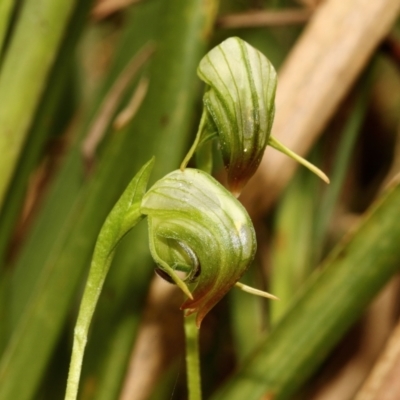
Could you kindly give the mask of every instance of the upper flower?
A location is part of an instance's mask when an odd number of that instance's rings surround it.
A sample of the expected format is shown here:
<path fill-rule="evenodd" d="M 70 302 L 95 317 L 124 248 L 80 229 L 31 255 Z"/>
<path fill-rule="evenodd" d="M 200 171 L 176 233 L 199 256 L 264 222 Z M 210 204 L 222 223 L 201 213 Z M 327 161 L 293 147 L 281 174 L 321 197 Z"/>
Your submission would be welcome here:
<path fill-rule="evenodd" d="M 207 123 L 203 124 L 202 137 L 211 137 L 213 129 L 218 138 L 225 166 L 228 172 L 228 185 L 233 194 L 239 194 L 242 188 L 258 168 L 269 139 L 274 116 L 275 107 L 274 103 L 276 87 L 276 73 L 272 65 L 263 54 L 239 38 L 233 37 L 226 40 L 206 54 L 201 61 L 198 68 L 198 75 L 208 85 L 203 99 L 204 103 Z"/>

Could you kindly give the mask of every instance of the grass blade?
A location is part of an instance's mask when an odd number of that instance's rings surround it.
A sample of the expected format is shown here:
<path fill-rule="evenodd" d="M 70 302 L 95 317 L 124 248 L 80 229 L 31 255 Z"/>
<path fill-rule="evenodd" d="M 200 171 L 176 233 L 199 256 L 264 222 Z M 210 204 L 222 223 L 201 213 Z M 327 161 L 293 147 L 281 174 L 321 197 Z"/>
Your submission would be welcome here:
<path fill-rule="evenodd" d="M 27 0 L 23 4 L 20 16 L 3 63 L 0 78 L 0 125 L 2 129 L 0 133 L 0 152 L 2 156 L 0 160 L 0 209 L 2 204 L 28 131 L 45 85 L 49 72 L 54 61 L 64 32 L 74 7 L 75 0 L 60 0 L 56 2 L 52 0 Z"/>
<path fill-rule="evenodd" d="M 3 48 L 8 27 L 14 4 L 13 0 L 3 0 L 0 4 L 0 60 L 3 50 Z"/>

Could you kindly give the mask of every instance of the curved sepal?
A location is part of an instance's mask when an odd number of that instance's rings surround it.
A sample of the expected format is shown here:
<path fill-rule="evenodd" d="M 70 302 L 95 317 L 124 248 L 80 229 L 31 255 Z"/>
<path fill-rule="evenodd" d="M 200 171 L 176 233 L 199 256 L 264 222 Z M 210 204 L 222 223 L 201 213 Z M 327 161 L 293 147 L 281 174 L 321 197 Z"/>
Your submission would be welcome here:
<path fill-rule="evenodd" d="M 205 112 L 211 117 L 217 129 L 223 159 L 228 172 L 228 183 L 230 190 L 237 195 L 259 166 L 270 135 L 275 109 L 274 101 L 277 81 L 275 70 L 267 58 L 260 52 L 239 38 L 233 37 L 224 41 L 209 52 L 201 61 L 198 68 L 198 76 L 208 85 L 204 98 Z"/>
<path fill-rule="evenodd" d="M 150 243 L 152 255 L 159 267 L 166 273 L 181 287 L 186 283 L 175 274 L 177 270 L 189 270 L 186 280 L 190 293 L 181 308 L 186 310 L 186 314 L 197 313 L 196 321 L 198 326 L 209 311 L 229 290 L 239 279 L 253 260 L 256 248 L 256 240 L 253 225 L 245 209 L 228 191 L 209 175 L 199 170 L 187 169 L 172 172 L 157 182 L 143 197 L 141 213 L 148 215 Z"/>

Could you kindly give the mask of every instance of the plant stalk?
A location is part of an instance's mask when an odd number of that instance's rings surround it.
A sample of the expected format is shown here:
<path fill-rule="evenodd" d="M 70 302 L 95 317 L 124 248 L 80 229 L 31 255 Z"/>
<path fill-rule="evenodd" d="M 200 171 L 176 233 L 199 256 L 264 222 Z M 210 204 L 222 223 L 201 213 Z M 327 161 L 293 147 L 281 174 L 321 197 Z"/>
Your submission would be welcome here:
<path fill-rule="evenodd" d="M 190 400 L 201 400 L 202 397 L 201 392 L 201 379 L 200 368 L 199 345 L 199 330 L 196 325 L 196 315 L 193 314 L 184 318 L 184 325 L 186 348 L 186 368 L 187 372 L 188 398 Z"/>

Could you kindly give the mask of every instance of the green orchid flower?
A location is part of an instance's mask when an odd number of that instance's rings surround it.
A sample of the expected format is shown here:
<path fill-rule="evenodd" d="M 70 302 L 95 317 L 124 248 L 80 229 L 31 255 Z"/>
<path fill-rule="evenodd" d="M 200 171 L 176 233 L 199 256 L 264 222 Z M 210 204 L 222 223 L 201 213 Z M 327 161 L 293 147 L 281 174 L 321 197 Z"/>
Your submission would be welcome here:
<path fill-rule="evenodd" d="M 141 213 L 148 216 L 150 249 L 153 257 L 159 268 L 173 280 L 186 294 L 188 298 L 180 308 L 186 310 L 186 315 L 197 313 L 196 321 L 198 326 L 209 311 L 237 282 L 253 260 L 256 249 L 256 239 L 253 225 L 244 207 L 221 185 L 209 175 L 202 171 L 194 169 L 187 169 L 174 171 L 160 180 L 144 195 L 141 205 Z M 183 271 L 187 273 L 185 280 L 178 276 L 177 271 Z"/>
<path fill-rule="evenodd" d="M 268 144 L 298 161 L 327 181 L 327 177 L 317 168 L 289 150 L 275 138 L 270 135 L 275 112 L 275 95 L 277 84 L 277 76 L 274 68 L 267 58 L 259 51 L 238 37 L 231 37 L 220 44 L 207 53 L 200 62 L 198 69 L 198 76 L 207 84 L 203 100 L 204 108 L 198 132 L 192 147 L 182 163 L 181 169 L 184 169 L 195 151 L 202 147 L 209 140 L 217 138 L 227 172 L 228 187 L 235 196 L 239 195 L 243 187 L 256 171 L 262 159 L 265 149 Z"/>

